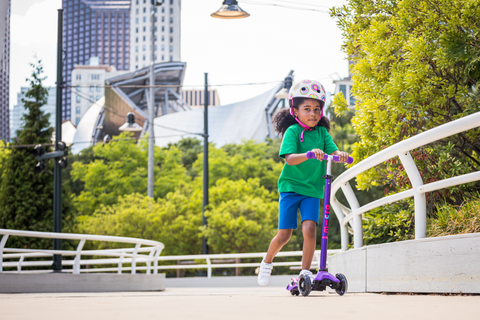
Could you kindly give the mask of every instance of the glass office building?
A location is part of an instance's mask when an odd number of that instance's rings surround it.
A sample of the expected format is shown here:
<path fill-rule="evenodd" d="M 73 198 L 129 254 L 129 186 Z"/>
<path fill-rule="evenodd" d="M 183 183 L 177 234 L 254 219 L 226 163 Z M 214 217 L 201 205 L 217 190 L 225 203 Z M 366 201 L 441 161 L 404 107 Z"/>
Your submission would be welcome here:
<path fill-rule="evenodd" d="M 11 2 L 9 1 L 0 1 L 0 75 L 0 140 L 9 141 L 10 139 L 10 123 L 9 100 L 9 80 L 10 58 L 10 16 Z"/>
<path fill-rule="evenodd" d="M 130 0 L 61 0 L 64 13 L 63 37 L 66 54 L 64 59 L 63 78 L 67 86 L 71 85 L 72 71 L 76 65 L 84 65 L 88 64 L 90 57 L 99 57 L 99 64 L 115 66 L 117 70 L 130 70 Z M 63 91 L 62 104 L 62 120 L 71 120 L 71 90 L 68 88 Z"/>

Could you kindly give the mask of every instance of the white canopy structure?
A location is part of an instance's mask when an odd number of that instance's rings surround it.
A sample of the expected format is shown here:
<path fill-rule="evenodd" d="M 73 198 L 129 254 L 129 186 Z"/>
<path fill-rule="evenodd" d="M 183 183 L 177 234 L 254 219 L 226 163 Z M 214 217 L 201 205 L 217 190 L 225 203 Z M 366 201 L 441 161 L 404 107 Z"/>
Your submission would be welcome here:
<path fill-rule="evenodd" d="M 86 112 L 77 126 L 75 135 L 73 139 L 73 144 L 71 148 L 72 154 L 78 154 L 82 150 L 92 145 L 97 141 L 97 137 L 101 129 L 100 124 L 104 118 L 102 117 L 105 103 L 105 97 L 103 97 L 93 104 Z"/>
<path fill-rule="evenodd" d="M 281 103 L 285 106 L 283 99 L 275 98 L 275 94 L 285 85 L 281 83 L 268 91 L 256 97 L 240 102 L 222 106 L 209 106 L 208 113 L 209 141 L 214 143 L 217 147 L 232 143 L 239 143 L 243 140 L 254 140 L 258 142 L 262 142 L 268 137 L 273 137 L 274 135 L 271 124 L 271 117 Z M 195 137 L 202 139 L 201 135 L 204 130 L 204 116 L 202 108 L 193 110 L 169 114 L 154 119 L 155 129 L 155 141 L 157 146 L 164 147 L 171 143 L 177 142 L 183 138 L 190 137 Z"/>

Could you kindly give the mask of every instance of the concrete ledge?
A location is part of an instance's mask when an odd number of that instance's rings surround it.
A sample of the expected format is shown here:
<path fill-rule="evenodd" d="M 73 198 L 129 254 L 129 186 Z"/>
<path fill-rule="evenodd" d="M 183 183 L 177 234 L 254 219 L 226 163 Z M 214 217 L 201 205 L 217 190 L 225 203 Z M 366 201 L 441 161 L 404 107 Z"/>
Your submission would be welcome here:
<path fill-rule="evenodd" d="M 160 291 L 165 289 L 165 274 L 148 275 L 144 274 L 70 274 L 63 273 L 59 274 L 6 274 L 2 273 L 0 276 L 0 293 L 47 293 L 70 292 L 109 292 L 132 291 Z"/>
<path fill-rule="evenodd" d="M 406 292 L 431 293 L 480 293 L 480 233 L 421 239 L 368 246 L 364 248 L 345 252 L 329 257 L 329 270 L 333 273 L 340 272 L 345 274 L 349 283 L 350 292 Z M 360 253 L 363 249 L 365 256 Z"/>
<path fill-rule="evenodd" d="M 333 255 L 328 258 L 328 271 L 334 275 L 337 273 L 342 273 L 347 277 L 348 285 L 348 292 L 366 292 L 366 261 L 367 247 L 362 247 L 364 248 L 351 250 Z"/>
<path fill-rule="evenodd" d="M 166 278 L 166 284 L 167 288 L 199 287 L 207 288 L 208 287 L 260 287 L 257 282 L 257 276 L 244 276 L 234 277 L 230 276 L 226 277 L 217 277 L 219 276 L 210 278 L 204 277 L 174 278 Z M 278 275 L 271 277 L 271 282 L 269 287 L 287 287 L 292 277 L 298 277 L 295 275 Z"/>

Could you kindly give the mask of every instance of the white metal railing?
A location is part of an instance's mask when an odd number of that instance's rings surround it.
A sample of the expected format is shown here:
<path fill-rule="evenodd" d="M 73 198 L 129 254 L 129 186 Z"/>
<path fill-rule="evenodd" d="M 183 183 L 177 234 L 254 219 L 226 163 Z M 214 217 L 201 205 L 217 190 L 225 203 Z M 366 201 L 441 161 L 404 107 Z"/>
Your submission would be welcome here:
<path fill-rule="evenodd" d="M 477 113 L 461 118 L 414 136 L 389 147 L 365 159 L 340 175 L 332 185 L 332 198 L 331 205 L 341 225 L 341 236 L 342 250 L 348 250 L 348 236 L 347 223 L 353 224 L 354 248 L 359 248 L 363 246 L 362 214 L 372 209 L 410 197 L 414 196 L 415 214 L 415 239 L 426 238 L 426 202 L 425 193 L 457 185 L 480 180 L 480 171 L 475 172 L 438 181 L 424 185 L 415 163 L 409 151 L 458 133 L 480 127 L 480 112 Z M 357 199 L 349 183 L 351 179 L 381 163 L 386 161 L 396 156 L 399 156 L 412 185 L 411 189 L 385 197 L 360 207 Z M 341 188 L 344 193 L 350 208 L 342 204 L 336 199 L 335 193 Z"/>
<path fill-rule="evenodd" d="M 151 271 L 151 263 L 154 262 L 153 272 L 157 274 L 157 259 L 164 247 L 163 243 L 155 241 L 134 238 L 110 236 L 42 232 L 0 229 L 0 235 L 3 235 L 0 241 L 0 273 L 3 272 L 3 268 L 16 267 L 18 270 L 13 272 L 35 273 L 52 272 L 48 270 L 44 270 L 22 271 L 22 267 L 46 267 L 52 265 L 53 260 L 39 261 L 26 261 L 26 259 L 33 258 L 50 258 L 55 254 L 74 259 L 62 259 L 62 266 L 71 266 L 71 269 L 61 270 L 64 272 L 71 272 L 75 274 L 82 272 L 97 272 L 114 271 L 110 268 L 90 269 L 81 269 L 81 266 L 95 265 L 116 264 L 118 268 L 113 268 L 120 273 L 124 270 L 128 269 L 134 274 L 138 270 L 145 270 L 149 274 Z M 9 236 L 33 237 L 40 238 L 75 240 L 79 241 L 76 250 L 56 250 L 7 248 L 6 245 Z M 86 241 L 100 241 L 135 244 L 135 248 L 130 248 L 99 250 L 83 250 Z M 89 256 L 114 257 L 110 259 L 97 259 L 81 260 L 82 256 Z M 136 263 L 145 263 L 146 267 L 138 267 Z M 18 259 L 18 261 L 13 261 L 4 262 L 5 259 L 9 260 L 14 259 Z M 123 267 L 123 264 L 130 264 L 130 267 Z"/>
<path fill-rule="evenodd" d="M 241 263 L 241 259 L 250 258 L 263 258 L 267 253 L 247 253 L 225 254 L 159 256 L 164 247 L 162 243 L 155 241 L 132 238 L 107 236 L 38 232 L 0 229 L 0 235 L 4 235 L 0 241 L 0 273 L 47 273 L 53 271 L 39 268 L 52 266 L 53 260 L 27 261 L 32 258 L 52 258 L 54 254 L 60 254 L 66 259 L 62 259 L 62 272 L 70 272 L 75 274 L 84 273 L 122 272 L 127 271 L 134 273 L 145 270 L 147 274 L 157 274 L 158 270 L 177 269 L 207 269 L 207 277 L 211 277 L 213 268 L 222 268 L 258 267 L 261 261 L 248 263 Z M 9 236 L 17 236 L 76 240 L 80 241 L 75 250 L 53 250 L 5 248 Z M 108 249 L 102 250 L 82 250 L 86 241 L 103 241 L 135 244 L 135 248 Z M 274 262 L 274 266 L 301 267 L 301 259 L 296 261 Z M 276 257 L 302 257 L 302 251 L 279 252 Z M 315 253 L 311 268 L 319 268 L 320 256 L 319 249 Z M 159 265 L 157 261 L 175 261 L 180 264 L 168 265 Z M 337 253 L 341 250 L 328 250 L 329 255 Z M 87 266 L 101 265 L 101 268 L 87 268 Z M 193 264 L 181 264 L 181 261 L 193 262 Z M 17 269 L 3 272 L 3 268 Z M 31 270 L 21 270 L 26 267 L 37 269 Z M 236 263 L 227 263 L 235 258 Z M 85 257 L 102 257 L 88 259 Z M 131 266 L 124 266 L 124 264 L 131 264 Z M 109 265 L 115 265 L 112 267 L 105 267 Z M 199 263 L 202 259 L 205 263 Z"/>

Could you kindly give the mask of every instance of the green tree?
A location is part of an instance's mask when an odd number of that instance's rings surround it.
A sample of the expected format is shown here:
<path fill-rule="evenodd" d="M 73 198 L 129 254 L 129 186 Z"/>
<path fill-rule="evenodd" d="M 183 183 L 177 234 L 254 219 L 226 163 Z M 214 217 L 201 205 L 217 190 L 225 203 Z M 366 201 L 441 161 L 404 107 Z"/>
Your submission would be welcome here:
<path fill-rule="evenodd" d="M 27 111 L 22 118 L 23 123 L 21 128 L 17 132 L 18 139 L 11 144 L 12 148 L 8 155 L 1 160 L 2 176 L 0 187 L 0 228 L 51 232 L 53 228 L 53 161 L 46 161 L 47 170 L 39 174 L 35 172 L 37 160 L 32 153 L 33 148 L 24 148 L 19 145 L 51 144 L 53 128 L 49 127 L 49 114 L 45 114 L 40 108 L 47 102 L 48 92 L 43 83 L 42 72 L 43 68 L 40 60 L 36 65 L 31 63 L 33 70 L 30 80 L 30 88 L 22 101 Z M 48 239 L 22 238 L 9 239 L 9 246 L 31 248 L 47 248 L 52 247 L 52 241 Z M 62 202 L 62 220 L 63 230 L 67 232 L 71 229 L 73 221 L 73 211 L 70 204 L 69 190 L 63 187 Z M 46 152 L 51 151 L 51 147 L 46 147 Z"/>
<path fill-rule="evenodd" d="M 196 138 L 185 138 L 174 144 L 170 143 L 168 144 L 167 148 L 170 149 L 173 147 L 177 148 L 180 152 L 183 166 L 187 169 L 192 177 L 195 173 L 191 172 L 192 167 L 193 163 L 197 160 L 199 154 L 202 152 L 203 148 L 201 141 Z"/>
<path fill-rule="evenodd" d="M 197 196 L 190 198 L 177 191 L 168 194 L 165 199 L 160 198 L 155 200 L 143 194 L 129 194 L 120 196 L 114 205 L 102 205 L 90 216 L 83 215 L 78 218 L 78 231 L 83 233 L 134 237 L 159 241 L 166 245 L 162 255 L 196 254 L 201 253 L 201 243 L 200 230 L 202 218 L 201 213 L 201 198 Z M 124 244 L 103 243 L 98 246 L 109 249 L 112 245 L 124 246 Z"/>
<path fill-rule="evenodd" d="M 270 191 L 277 192 L 278 178 L 283 167 L 283 163 L 275 161 L 272 154 L 268 152 L 267 143 L 256 143 L 252 141 L 246 141 L 238 145 L 228 145 L 218 149 L 214 145 L 210 145 L 209 152 L 209 182 L 210 186 L 215 185 L 219 179 L 226 178 L 233 180 L 247 180 L 253 178 L 259 178 L 261 186 Z M 192 168 L 196 173 L 195 184 L 200 185 L 203 180 L 203 153 L 200 153 Z"/>
<path fill-rule="evenodd" d="M 343 49 L 355 63 L 352 70 L 353 92 L 357 100 L 355 115 L 352 120 L 354 128 L 360 139 L 353 148 L 353 157 L 358 162 L 398 142 L 448 122 L 480 111 L 480 102 L 478 98 L 480 27 L 478 20 L 480 9 L 476 0 L 426 0 L 382 1 L 352 0 L 342 8 L 332 8 L 331 15 L 337 17 L 345 39 Z M 480 129 L 477 128 L 433 143 L 412 151 L 413 156 L 425 183 L 480 170 Z M 411 184 L 397 157 L 357 177 L 357 184 L 360 189 L 367 189 L 378 185 L 385 186 L 385 193 L 401 191 L 411 188 Z M 434 213 L 435 202 L 442 201 L 458 205 L 480 186 L 479 182 L 426 194 L 429 214 Z M 346 111 L 346 104 L 335 96 L 334 103 L 337 115 Z"/>
<path fill-rule="evenodd" d="M 80 161 L 74 162 L 71 174 L 74 181 L 79 181 L 84 186 L 78 196 L 73 196 L 78 212 L 82 215 L 91 214 L 102 205 L 111 205 L 117 202 L 119 196 L 135 193 L 145 194 L 147 189 L 147 138 L 138 143 L 133 139 L 128 139 L 132 135 L 129 133 L 121 133 L 118 140 L 114 140 L 107 144 L 97 144 L 93 149 L 94 162 L 85 163 Z M 154 187 L 154 198 L 164 197 L 182 183 L 187 183 L 187 170 L 182 166 L 180 153 L 177 148 L 163 149 L 155 147 L 155 163 L 154 174 L 155 178 Z"/>
<path fill-rule="evenodd" d="M 275 236 L 278 223 L 278 201 L 275 193 L 270 192 L 260 185 L 259 178 L 246 181 L 242 179 L 235 181 L 220 178 L 210 192 L 211 202 L 205 214 L 208 222 L 208 226 L 202 230 L 207 240 L 211 253 L 261 252 L 266 250 L 271 239 Z"/>

